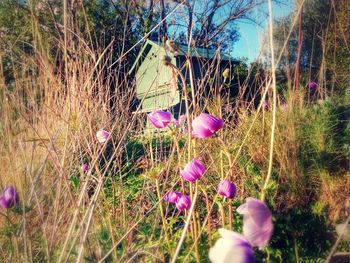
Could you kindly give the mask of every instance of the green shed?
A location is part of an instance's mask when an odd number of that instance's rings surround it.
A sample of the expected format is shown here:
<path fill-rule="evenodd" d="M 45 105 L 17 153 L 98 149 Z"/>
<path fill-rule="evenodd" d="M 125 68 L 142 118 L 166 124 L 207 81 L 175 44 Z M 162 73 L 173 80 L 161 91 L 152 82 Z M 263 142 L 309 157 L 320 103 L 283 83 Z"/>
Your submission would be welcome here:
<path fill-rule="evenodd" d="M 176 117 L 179 113 L 182 98 L 181 97 L 180 80 L 174 72 L 173 68 L 165 65 L 163 61 L 166 55 L 171 63 L 181 70 L 186 80 L 186 85 L 190 83 L 189 75 L 187 71 L 187 67 L 182 67 L 186 62 L 186 56 L 190 56 L 193 72 L 194 79 L 199 79 L 206 71 L 206 66 L 208 61 L 216 59 L 220 56 L 219 67 L 222 70 L 233 67 L 240 63 L 236 60 L 234 60 L 229 56 L 222 54 L 218 55 L 218 50 L 198 48 L 192 48 L 188 53 L 188 45 L 178 45 L 178 52 L 175 54 L 167 49 L 164 44 L 147 40 L 143 46 L 132 67 L 128 73 L 135 77 L 136 85 L 136 95 L 138 103 L 141 103 L 141 112 L 150 112 L 156 109 L 171 109 Z"/>

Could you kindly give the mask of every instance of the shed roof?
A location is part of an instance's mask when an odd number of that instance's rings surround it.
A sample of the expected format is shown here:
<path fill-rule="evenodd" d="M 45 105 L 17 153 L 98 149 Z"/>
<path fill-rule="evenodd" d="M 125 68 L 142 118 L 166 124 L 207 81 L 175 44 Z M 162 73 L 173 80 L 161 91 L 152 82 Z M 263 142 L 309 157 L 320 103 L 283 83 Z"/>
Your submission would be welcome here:
<path fill-rule="evenodd" d="M 190 55 L 192 57 L 196 57 L 206 59 L 218 59 L 220 56 L 220 60 L 225 61 L 231 61 L 235 63 L 239 63 L 239 61 L 234 59 L 229 55 L 224 53 L 218 52 L 218 50 L 195 47 L 190 47 L 190 51 L 188 53 L 189 47 L 190 46 L 181 44 L 178 52 L 178 57 Z M 146 55 L 143 53 L 147 53 L 150 49 L 150 47 L 160 47 L 164 44 L 160 42 L 155 42 L 148 39 L 145 43 L 141 50 L 136 58 L 134 63 L 129 71 L 129 75 L 130 74 L 134 71 L 138 64 L 142 63 L 142 58 Z"/>

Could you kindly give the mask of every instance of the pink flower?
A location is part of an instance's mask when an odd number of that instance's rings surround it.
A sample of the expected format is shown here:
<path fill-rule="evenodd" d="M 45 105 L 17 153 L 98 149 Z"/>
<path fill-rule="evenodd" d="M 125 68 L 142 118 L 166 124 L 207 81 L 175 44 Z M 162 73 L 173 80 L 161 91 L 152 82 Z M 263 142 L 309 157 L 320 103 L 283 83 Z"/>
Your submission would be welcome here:
<path fill-rule="evenodd" d="M 191 201 L 190 197 L 184 194 L 177 192 L 169 192 L 165 195 L 164 200 L 165 201 L 171 203 L 175 203 L 177 208 L 181 211 L 184 210 L 188 210 L 191 206 Z"/>
<path fill-rule="evenodd" d="M 317 89 L 318 85 L 317 82 L 313 81 L 312 81 L 310 82 L 309 82 L 308 86 L 310 90 L 314 90 Z"/>
<path fill-rule="evenodd" d="M 164 200 L 165 201 L 171 203 L 176 203 L 181 196 L 182 194 L 178 192 L 169 192 L 165 195 Z"/>
<path fill-rule="evenodd" d="M 234 198 L 236 193 L 236 188 L 235 184 L 231 182 L 228 180 L 223 180 L 219 183 L 218 188 L 218 193 L 223 196 L 230 199 Z"/>
<path fill-rule="evenodd" d="M 84 163 L 81 168 L 84 173 L 87 173 L 89 169 L 89 164 L 88 163 Z"/>
<path fill-rule="evenodd" d="M 207 138 L 213 136 L 214 133 L 220 129 L 223 128 L 224 122 L 223 120 L 212 115 L 206 113 L 202 113 L 194 119 L 192 123 L 192 136 L 193 136 L 197 138 Z"/>
<path fill-rule="evenodd" d="M 101 143 L 104 143 L 105 142 L 109 139 L 110 133 L 102 129 L 100 130 L 96 133 L 97 140 Z"/>
<path fill-rule="evenodd" d="M 246 199 L 246 203 L 238 207 L 237 210 L 238 213 L 243 215 L 243 233 L 252 246 L 263 248 L 267 245 L 271 238 L 273 231 L 272 216 L 270 211 L 264 202 L 254 198 L 250 197 Z"/>
<path fill-rule="evenodd" d="M 263 109 L 267 111 L 269 109 L 269 105 L 267 101 L 264 101 L 263 106 L 262 104 Z"/>
<path fill-rule="evenodd" d="M 155 110 L 147 115 L 149 120 L 154 127 L 159 129 L 167 127 L 172 120 L 172 116 L 171 113 L 165 111 L 159 110 Z"/>
<path fill-rule="evenodd" d="M 196 158 L 194 158 L 191 162 L 186 165 L 183 170 L 180 171 L 180 175 L 186 180 L 190 182 L 194 182 L 202 176 L 206 170 L 203 164 Z"/>
<path fill-rule="evenodd" d="M 190 197 L 184 194 L 181 194 L 181 195 L 178 199 L 176 203 L 176 204 L 177 209 L 181 210 L 179 211 L 186 210 L 190 209 L 191 205 L 191 201 Z"/>
<path fill-rule="evenodd" d="M 14 206 L 15 204 L 19 202 L 19 196 L 17 192 L 15 190 L 13 186 L 8 186 L 10 187 L 5 188 L 0 197 L 0 207 L 5 208 L 10 208 Z"/>
<path fill-rule="evenodd" d="M 219 231 L 221 238 L 217 240 L 215 244 L 209 251 L 209 258 L 212 263 L 228 263 L 226 262 L 235 263 L 250 263 L 254 262 L 254 252 L 248 240 L 242 235 L 235 232 L 231 231 L 221 228 Z"/>

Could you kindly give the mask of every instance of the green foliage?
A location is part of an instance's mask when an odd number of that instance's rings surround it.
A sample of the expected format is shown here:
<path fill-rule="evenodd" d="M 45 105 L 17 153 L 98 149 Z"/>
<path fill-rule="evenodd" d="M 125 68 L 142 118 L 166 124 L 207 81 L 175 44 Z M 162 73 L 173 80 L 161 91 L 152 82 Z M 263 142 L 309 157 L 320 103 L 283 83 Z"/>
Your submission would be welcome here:
<path fill-rule="evenodd" d="M 296 262 L 298 254 L 300 262 L 323 262 L 334 241 L 333 228 L 328 218 L 332 200 L 323 199 L 320 185 L 330 183 L 332 177 L 343 178 L 345 183 L 348 156 L 347 145 L 350 140 L 349 125 L 350 108 L 345 99 L 340 100 L 328 99 L 319 103 L 310 103 L 302 106 L 293 104 L 293 101 L 287 101 L 287 108 L 278 108 L 277 116 L 278 120 L 276 132 L 273 173 L 267 193 L 267 199 L 274 212 L 274 234 L 271 244 L 265 251 L 257 252 L 258 261 L 269 258 L 270 262 Z M 269 145 L 271 119 L 272 115 L 271 110 L 260 114 L 242 151 L 237 160 L 237 164 L 244 180 L 243 186 L 248 196 L 258 197 L 267 171 L 267 157 Z M 249 116 L 243 115 L 235 132 L 235 140 L 241 142 L 240 136 L 245 136 L 244 132 L 252 124 L 255 114 Z M 231 148 L 232 153 L 236 152 L 239 148 L 232 143 Z"/>
<path fill-rule="evenodd" d="M 74 190 L 77 190 L 80 183 L 79 178 L 76 176 L 72 175 L 70 178 L 71 183 Z"/>
<path fill-rule="evenodd" d="M 343 123 L 344 114 L 350 113 L 350 107 L 339 105 L 332 101 L 326 101 L 320 105 L 316 104 L 307 110 L 300 123 L 300 129 L 298 137 L 301 142 L 300 153 L 300 163 L 305 171 L 309 170 L 313 171 L 318 170 L 326 170 L 331 173 L 340 173 L 344 168 L 344 161 L 347 157 L 347 153 L 344 149 L 344 144 L 350 140 L 349 134 L 346 130 L 347 126 Z"/>
<path fill-rule="evenodd" d="M 332 226 L 328 223 L 324 217 L 320 217 L 316 215 L 309 210 L 305 210 L 293 209 L 287 213 L 275 214 L 274 227 L 274 234 L 270 246 L 268 248 L 272 262 L 297 262 L 297 255 L 300 262 L 323 262 L 324 258 L 328 255 L 330 249 L 333 243 Z"/>
<path fill-rule="evenodd" d="M 333 1 L 321 0 L 310 0 L 304 2 L 304 7 L 302 15 L 302 42 L 300 67 L 302 72 L 301 79 L 301 85 L 305 87 L 310 80 L 317 80 L 322 86 L 327 94 L 339 94 L 343 95 L 349 87 L 349 81 L 348 66 L 350 62 L 349 50 L 350 36 L 349 30 L 348 15 L 350 8 L 350 2 L 346 0 Z M 277 25 L 274 32 L 274 37 L 276 50 L 276 54 L 279 55 L 285 41 L 287 41 L 287 50 L 283 52 L 279 73 L 279 80 L 285 83 L 293 77 L 291 74 L 291 70 L 297 60 L 298 38 L 298 31 L 299 25 L 297 23 L 292 32 L 290 39 L 286 40 L 288 33 L 293 22 L 294 16 L 280 18 L 276 23 Z M 295 13 L 299 9 L 299 5 L 295 4 Z"/>

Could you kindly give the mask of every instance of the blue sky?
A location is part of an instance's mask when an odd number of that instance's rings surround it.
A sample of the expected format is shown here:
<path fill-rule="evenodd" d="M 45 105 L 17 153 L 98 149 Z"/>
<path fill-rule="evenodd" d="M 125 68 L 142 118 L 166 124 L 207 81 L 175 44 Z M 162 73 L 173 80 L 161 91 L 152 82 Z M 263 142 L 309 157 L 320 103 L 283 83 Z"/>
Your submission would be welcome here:
<path fill-rule="evenodd" d="M 232 56 L 236 58 L 241 57 L 247 57 L 249 62 L 253 61 L 259 56 L 261 38 L 266 31 L 268 17 L 263 22 L 261 26 L 246 21 L 242 21 L 239 23 L 237 25 L 240 35 L 239 41 L 233 44 L 232 51 Z M 279 5 L 275 4 L 273 6 L 273 15 L 275 19 L 281 17 L 288 15 L 293 10 L 294 0 L 283 0 L 284 3 Z M 266 3 L 266 6 L 260 8 L 264 8 L 264 12 L 268 12 L 268 8 Z M 255 10 L 259 14 L 259 10 Z"/>

